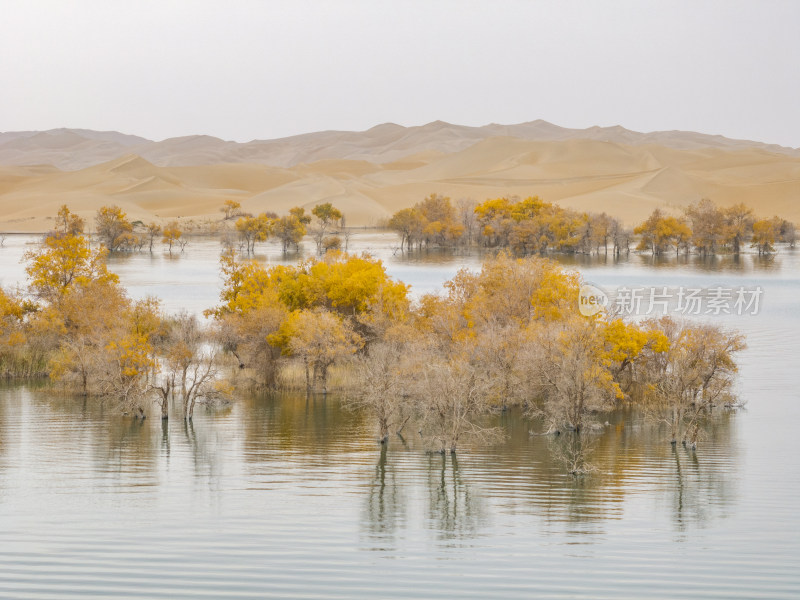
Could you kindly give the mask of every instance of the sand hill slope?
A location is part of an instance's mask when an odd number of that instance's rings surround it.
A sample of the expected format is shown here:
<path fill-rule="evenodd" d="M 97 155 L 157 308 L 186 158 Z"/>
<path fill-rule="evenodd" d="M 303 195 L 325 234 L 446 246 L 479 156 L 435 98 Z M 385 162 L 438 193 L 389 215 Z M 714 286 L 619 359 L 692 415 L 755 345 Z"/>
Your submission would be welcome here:
<path fill-rule="evenodd" d="M 470 128 L 439 122 L 408 128 L 386 123 L 363 132 L 323 132 L 270 141 L 241 144 L 207 136 L 193 136 L 154 142 L 113 132 L 67 131 L 0 133 L 0 231 L 42 231 L 48 229 L 59 206 L 66 204 L 89 219 L 100 205 L 118 204 L 134 219 L 145 221 L 177 218 L 220 218 L 219 208 L 226 199 L 235 199 L 253 214 L 269 209 L 281 213 L 296 205 L 310 207 L 327 200 L 344 210 L 350 225 L 370 225 L 434 192 L 478 201 L 502 195 L 539 196 L 579 210 L 606 211 L 632 224 L 641 220 L 656 206 L 675 211 L 704 196 L 726 205 L 744 201 L 766 217 L 775 213 L 800 223 L 800 154 L 796 150 L 687 132 L 661 132 L 642 134 L 619 128 L 566 129 L 541 121 L 517 125 Z"/>

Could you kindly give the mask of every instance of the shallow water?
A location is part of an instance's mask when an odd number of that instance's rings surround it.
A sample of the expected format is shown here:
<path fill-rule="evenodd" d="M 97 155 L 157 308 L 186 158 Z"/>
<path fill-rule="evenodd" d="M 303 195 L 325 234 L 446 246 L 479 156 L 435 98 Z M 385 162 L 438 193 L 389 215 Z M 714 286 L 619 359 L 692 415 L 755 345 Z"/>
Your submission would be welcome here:
<path fill-rule="evenodd" d="M 668 445 L 662 433 L 631 415 L 612 414 L 603 433 L 592 438 L 594 474 L 575 480 L 555 460 L 564 441 L 527 434 L 534 425 L 513 412 L 496 418 L 510 435 L 500 446 L 446 457 L 425 455 L 413 431 L 383 449 L 372 441 L 372 428 L 360 416 L 344 411 L 335 397 L 324 400 L 287 395 L 242 397 L 227 410 L 197 414 L 191 427 L 178 420 L 133 422 L 91 402 L 58 396 L 36 387 L 17 386 L 0 389 L 0 598 L 351 598 L 374 597 L 403 598 L 800 598 L 800 519 L 795 508 L 800 492 L 800 465 L 795 440 L 800 413 L 796 342 L 800 334 L 800 259 L 788 249 L 771 260 L 666 261 L 657 265 L 636 254 L 622 261 L 561 259 L 598 286 L 762 286 L 763 302 L 758 315 L 715 317 L 747 334 L 749 347 L 741 356 L 740 390 L 747 409 L 720 415 L 695 453 Z M 217 302 L 217 242 L 195 241 L 178 257 L 142 254 L 110 260 L 133 296 L 160 295 L 167 309 L 198 312 Z M 394 237 L 371 233 L 351 240 L 351 250 L 368 250 L 386 260 L 390 274 L 413 284 L 415 293 L 435 290 L 461 266 L 478 266 L 479 256 L 432 253 L 409 258 L 393 253 Z M 2 284 L 8 286 L 24 276 L 17 260 L 29 238 L 11 236 L 0 251 Z M 280 261 L 279 249 L 267 245 L 258 260 Z"/>

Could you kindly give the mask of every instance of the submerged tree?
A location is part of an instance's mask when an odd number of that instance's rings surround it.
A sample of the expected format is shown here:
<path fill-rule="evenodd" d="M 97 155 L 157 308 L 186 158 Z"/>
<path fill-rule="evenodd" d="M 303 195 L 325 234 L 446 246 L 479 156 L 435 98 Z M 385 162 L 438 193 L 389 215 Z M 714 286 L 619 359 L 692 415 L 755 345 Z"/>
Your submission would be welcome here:
<path fill-rule="evenodd" d="M 665 216 L 660 209 L 655 209 L 648 219 L 634 229 L 634 233 L 641 236 L 638 249 L 651 251 L 654 256 L 661 255 L 673 246 L 677 254 L 682 249 L 688 252 L 692 231 L 684 219 L 680 219 L 670 216 Z"/>
<path fill-rule="evenodd" d="M 316 225 L 313 232 L 318 254 L 322 254 L 325 250 L 330 249 L 332 241 L 328 239 L 331 228 L 341 221 L 343 217 L 342 213 L 329 202 L 314 206 L 311 212 L 316 219 Z"/>
<path fill-rule="evenodd" d="M 623 395 L 610 369 L 610 362 L 605 347 L 600 324 L 588 319 L 577 319 L 556 327 L 538 328 L 533 330 L 538 344 L 538 351 L 534 355 L 533 362 L 539 394 L 543 401 L 541 406 L 531 405 L 531 413 L 545 416 L 551 431 L 558 431 L 564 428 L 579 432 L 585 428 L 591 415 L 609 410 L 615 401 L 621 399 Z"/>
<path fill-rule="evenodd" d="M 305 213 L 303 208 L 296 207 L 290 210 L 290 214 L 279 218 L 274 221 L 273 230 L 276 237 L 282 241 L 282 249 L 285 254 L 292 245 L 297 251 L 300 242 L 306 234 L 307 230 L 307 226 L 311 221 L 311 217 Z"/>
<path fill-rule="evenodd" d="M 71 212 L 67 205 L 62 205 L 58 212 L 56 219 L 56 224 L 55 233 L 59 235 L 71 235 L 75 236 L 84 234 L 85 220 L 76 214 Z"/>
<path fill-rule="evenodd" d="M 686 208 L 685 213 L 691 224 L 692 233 L 691 238 L 693 246 L 703 255 L 713 255 L 726 240 L 726 231 L 725 214 L 710 199 L 704 198 Z"/>
<path fill-rule="evenodd" d="M 770 254 L 775 251 L 775 243 L 780 235 L 781 221 L 777 216 L 770 219 L 762 219 L 753 223 L 753 233 L 751 247 L 756 248 L 759 255 Z"/>
<path fill-rule="evenodd" d="M 396 341 L 374 343 L 368 351 L 356 360 L 356 374 L 359 384 L 357 390 L 347 398 L 346 403 L 350 408 L 366 411 L 377 423 L 380 443 L 386 443 L 393 428 L 398 435 L 410 417 L 413 409 L 407 389 L 409 381 L 413 376 L 413 370 L 409 368 L 414 361 L 407 356 L 404 344 Z"/>
<path fill-rule="evenodd" d="M 273 337 L 288 355 L 301 358 L 304 365 L 307 391 L 312 391 L 318 380 L 323 393 L 327 393 L 328 373 L 333 364 L 351 357 L 363 344 L 363 340 L 352 329 L 349 323 L 334 313 L 322 309 L 304 310 L 292 312 Z"/>
<path fill-rule="evenodd" d="M 172 221 L 163 228 L 163 234 L 162 243 L 168 246 L 168 251 L 172 254 L 173 245 L 178 244 L 182 237 L 183 233 L 178 222 L 176 221 Z"/>
<path fill-rule="evenodd" d="M 162 230 L 161 226 L 154 222 L 150 222 L 146 227 L 146 237 L 149 247 L 149 251 L 152 252 L 154 244 L 157 238 L 162 235 Z"/>
<path fill-rule="evenodd" d="M 31 292 L 37 297 L 50 304 L 59 304 L 70 290 L 94 281 L 110 284 L 118 283 L 118 277 L 107 270 L 106 261 L 107 251 L 103 248 L 93 250 L 84 236 L 74 235 L 47 236 L 39 250 L 25 252 L 24 258 L 28 263 L 26 270 L 30 283 Z"/>
<path fill-rule="evenodd" d="M 487 382 L 458 360 L 450 360 L 428 353 L 419 364 L 419 370 L 416 380 L 413 384 L 415 392 L 415 405 L 421 420 L 421 433 L 433 443 L 433 450 L 443 453 L 449 452 L 454 455 L 460 446 L 466 443 L 486 444 L 501 438 L 501 432 L 497 428 L 485 425 L 483 421 L 492 407 L 485 391 Z"/>
<path fill-rule="evenodd" d="M 421 248 L 423 244 L 427 247 L 432 246 L 451 246 L 456 244 L 460 241 L 465 230 L 449 197 L 436 194 L 431 194 L 411 208 L 402 210 L 395 214 L 388 222 L 389 228 L 394 230 L 401 234 L 401 249 L 405 242 L 409 250 L 414 242 Z"/>
<path fill-rule="evenodd" d="M 743 337 L 711 324 L 692 325 L 676 321 L 667 316 L 649 323 L 664 333 L 669 342 L 669 349 L 664 352 L 653 352 L 643 360 L 640 369 L 640 391 L 638 395 L 652 416 L 668 425 L 672 443 L 680 439 L 686 444 L 696 447 L 702 421 L 711 414 L 714 406 L 735 404 L 734 379 L 737 369 L 734 356 L 746 347 Z"/>
<path fill-rule="evenodd" d="M 195 316 L 183 312 L 166 321 L 166 332 L 161 343 L 161 350 L 163 354 L 160 382 L 153 386 L 158 392 L 162 419 L 168 418 L 168 404 L 170 399 L 174 398 L 180 403 L 185 419 L 192 420 L 196 403 L 202 399 L 214 400 L 221 395 L 223 389 L 218 385 L 218 358 L 216 349 L 206 343 L 206 338 Z"/>
<path fill-rule="evenodd" d="M 240 239 L 244 245 L 247 252 L 251 254 L 254 252 L 256 242 L 263 242 L 267 240 L 272 232 L 277 216 L 273 213 L 262 213 L 256 217 L 248 215 L 242 216 L 236 221 L 236 229 Z"/>
<path fill-rule="evenodd" d="M 129 249 L 135 245 L 135 236 L 133 232 L 133 224 L 128 220 L 126 215 L 119 206 L 105 206 L 98 209 L 95 221 L 97 234 L 101 241 L 110 252 Z"/>

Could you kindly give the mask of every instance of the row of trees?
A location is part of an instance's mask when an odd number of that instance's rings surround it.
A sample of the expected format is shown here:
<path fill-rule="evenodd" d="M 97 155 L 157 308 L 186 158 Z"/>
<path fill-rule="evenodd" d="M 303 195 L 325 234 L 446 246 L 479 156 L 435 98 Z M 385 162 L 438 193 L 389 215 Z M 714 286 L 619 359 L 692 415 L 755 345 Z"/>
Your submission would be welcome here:
<path fill-rule="evenodd" d="M 275 212 L 265 212 L 256 216 L 243 212 L 240 202 L 228 199 L 219 210 L 223 213 L 222 223 L 234 220 L 234 228 L 243 251 L 249 254 L 254 252 L 256 243 L 267 241 L 270 237 L 280 239 L 284 253 L 293 248 L 297 251 L 300 243 L 307 234 L 312 234 L 319 255 L 342 246 L 342 236 L 347 240 L 348 232 L 342 231 L 344 224 L 344 215 L 329 202 L 317 205 L 308 213 L 301 207 L 292 208 L 287 215 L 280 217 Z M 168 247 L 170 254 L 175 247 L 183 251 L 188 242 L 178 221 L 172 221 L 163 226 L 153 222 L 146 224 L 139 221 L 131 221 L 119 206 L 103 206 L 97 211 L 94 223 L 97 239 L 111 252 L 139 251 L 146 247 L 151 251 L 158 240 Z M 56 225 L 49 235 L 84 235 L 86 226 L 85 220 L 70 211 L 67 206 L 62 206 L 56 218 Z"/>
<path fill-rule="evenodd" d="M 667 215 L 659 209 L 654 210 L 647 220 L 634 229 L 634 233 L 640 237 L 637 249 L 651 252 L 654 256 L 673 250 L 677 253 L 695 251 L 705 256 L 723 252 L 738 254 L 748 243 L 761 254 L 774 253 L 776 242 L 784 242 L 794 247 L 796 240 L 796 230 L 794 224 L 777 216 L 767 219 L 757 219 L 752 209 L 741 203 L 727 208 L 721 208 L 709 199 L 702 199 L 686 209 L 681 217 Z"/>
<path fill-rule="evenodd" d="M 757 219 L 750 208 L 740 203 L 723 209 L 707 199 L 703 199 L 688 207 L 682 216 L 671 216 L 658 209 L 631 232 L 618 220 L 604 213 L 588 213 L 565 209 L 534 196 L 523 200 L 504 198 L 490 199 L 478 204 L 463 200 L 455 206 L 448 197 L 432 194 L 412 207 L 398 211 L 387 221 L 387 226 L 400 234 L 400 248 L 447 247 L 477 243 L 486 247 L 510 249 L 514 254 L 522 256 L 550 251 L 587 254 L 611 251 L 615 255 L 628 251 L 635 235 L 638 240 L 637 249 L 659 255 L 672 250 L 677 253 L 695 251 L 703 255 L 711 255 L 721 252 L 739 253 L 748 243 L 761 254 L 774 252 L 775 242 L 785 242 L 793 247 L 796 241 L 795 225 L 783 218 Z"/>
<path fill-rule="evenodd" d="M 448 197 L 432 194 L 411 208 L 400 210 L 389 219 L 387 226 L 401 235 L 401 248 L 440 247 L 479 244 L 486 247 L 511 249 L 517 256 L 552 251 L 589 253 L 610 250 L 616 254 L 628 250 L 631 236 L 619 221 L 605 214 L 582 213 L 562 208 L 535 197 L 518 200 L 506 198 L 491 199 L 479 204 L 464 200 L 454 205 Z"/>
<path fill-rule="evenodd" d="M 294 265 L 265 266 L 239 258 L 231 248 L 220 257 L 223 286 L 219 306 L 207 311 L 212 325 L 203 327 L 192 315 L 163 315 L 157 300 L 131 301 L 106 266 L 106 247 L 93 248 L 83 235 L 65 231 L 47 237 L 40 248 L 26 254 L 29 283 L 25 293 L 0 293 L 0 364 L 7 375 L 46 375 L 79 392 L 114 399 L 127 411 L 144 417 L 148 404 L 156 403 L 165 419 L 171 405 L 179 404 L 185 417 L 191 419 L 196 402 L 215 402 L 230 396 L 231 384 L 250 380 L 269 388 L 301 381 L 308 391 L 328 391 L 334 367 L 349 404 L 372 415 L 382 441 L 412 421 L 434 450 L 454 452 L 465 444 L 492 440 L 499 432 L 486 426 L 485 415 L 517 404 L 544 422 L 546 431 L 581 433 L 594 426 L 597 416 L 627 401 L 637 403 L 650 415 L 669 424 L 672 439 L 696 445 L 702 423 L 718 405 L 733 403 L 734 355 L 744 347 L 742 338 L 711 325 L 691 325 L 666 318 L 636 324 L 603 312 L 587 318 L 577 310 L 580 277 L 541 257 L 514 259 L 502 253 L 486 261 L 479 273 L 463 270 L 444 285 L 444 295 L 428 294 L 412 302 L 407 285 L 389 278 L 380 260 L 334 252 Z"/>
<path fill-rule="evenodd" d="M 119 206 L 103 206 L 96 212 L 95 227 L 97 237 L 107 250 L 111 252 L 132 251 L 142 250 L 146 245 L 151 252 L 158 238 L 172 252 L 174 246 L 184 250 L 186 243 L 182 229 L 177 221 L 172 221 L 163 227 L 153 222 L 146 225 L 139 221 L 131 222 Z M 54 230 L 49 233 L 47 237 L 81 236 L 85 233 L 86 221 L 64 205 L 60 209 L 56 217 Z"/>
<path fill-rule="evenodd" d="M 271 237 L 279 239 L 284 253 L 293 247 L 297 250 L 301 241 L 307 233 L 311 233 L 315 242 L 317 251 L 320 255 L 331 249 L 340 249 L 342 242 L 338 231 L 343 222 L 343 214 L 329 202 L 315 206 L 308 215 L 303 207 L 293 207 L 286 216 L 279 217 L 275 212 L 265 212 L 256 216 L 242 213 L 240 204 L 229 199 L 222 209 L 227 218 L 238 217 L 235 224 L 242 248 L 247 254 L 253 254 L 256 242 L 265 242 Z"/>

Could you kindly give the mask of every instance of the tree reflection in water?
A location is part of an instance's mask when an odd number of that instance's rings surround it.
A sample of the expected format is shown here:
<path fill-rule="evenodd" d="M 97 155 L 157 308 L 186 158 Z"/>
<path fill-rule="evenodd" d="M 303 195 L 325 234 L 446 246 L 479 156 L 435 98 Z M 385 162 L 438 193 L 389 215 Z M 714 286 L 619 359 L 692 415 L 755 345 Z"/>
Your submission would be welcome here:
<path fill-rule="evenodd" d="M 385 550 L 395 546 L 395 542 L 398 529 L 405 524 L 407 500 L 403 486 L 399 483 L 395 465 L 389 465 L 388 459 L 389 453 L 388 444 L 381 444 L 379 459 L 374 469 L 374 475 L 369 485 L 365 503 L 364 517 L 362 522 L 366 529 L 367 536 L 376 545 L 372 549 Z"/>
<path fill-rule="evenodd" d="M 513 514 L 527 514 L 549 532 L 582 537 L 589 543 L 642 502 L 628 502 L 633 497 L 652 502 L 655 518 L 671 521 L 680 535 L 729 515 L 737 500 L 740 468 L 734 413 L 722 410 L 705 424 L 706 436 L 695 451 L 669 444 L 665 430 L 645 422 L 632 408 L 607 415 L 609 423 L 596 433 L 531 436 L 529 430 L 542 430 L 513 409 L 495 417 L 491 424 L 503 427 L 508 434 L 504 443 L 458 455 L 425 454 L 417 435 L 392 439 L 388 445 L 375 446 L 371 421 L 344 409 L 335 397 L 324 399 L 284 395 L 243 397 L 231 410 L 199 414 L 194 421 L 126 418 L 90 400 L 62 396 L 47 390 L 13 389 L 4 393 L 0 407 L 0 474 L 24 443 L 32 461 L 60 474 L 79 473 L 113 489 L 165 486 L 174 494 L 191 481 L 207 486 L 216 498 L 240 488 L 285 490 L 303 495 L 309 488 L 319 494 L 344 497 L 357 492 L 362 534 L 375 549 L 399 546 L 413 528 L 423 528 L 434 538 L 449 544 L 492 531 L 492 523 Z M 570 476 L 564 457 L 590 473 Z"/>
<path fill-rule="evenodd" d="M 429 501 L 428 514 L 429 528 L 437 532 L 438 539 L 451 540 L 475 536 L 481 528 L 489 527 L 489 517 L 485 498 L 474 492 L 462 475 L 456 454 L 441 454 L 435 453 L 428 455 L 428 485 Z"/>

